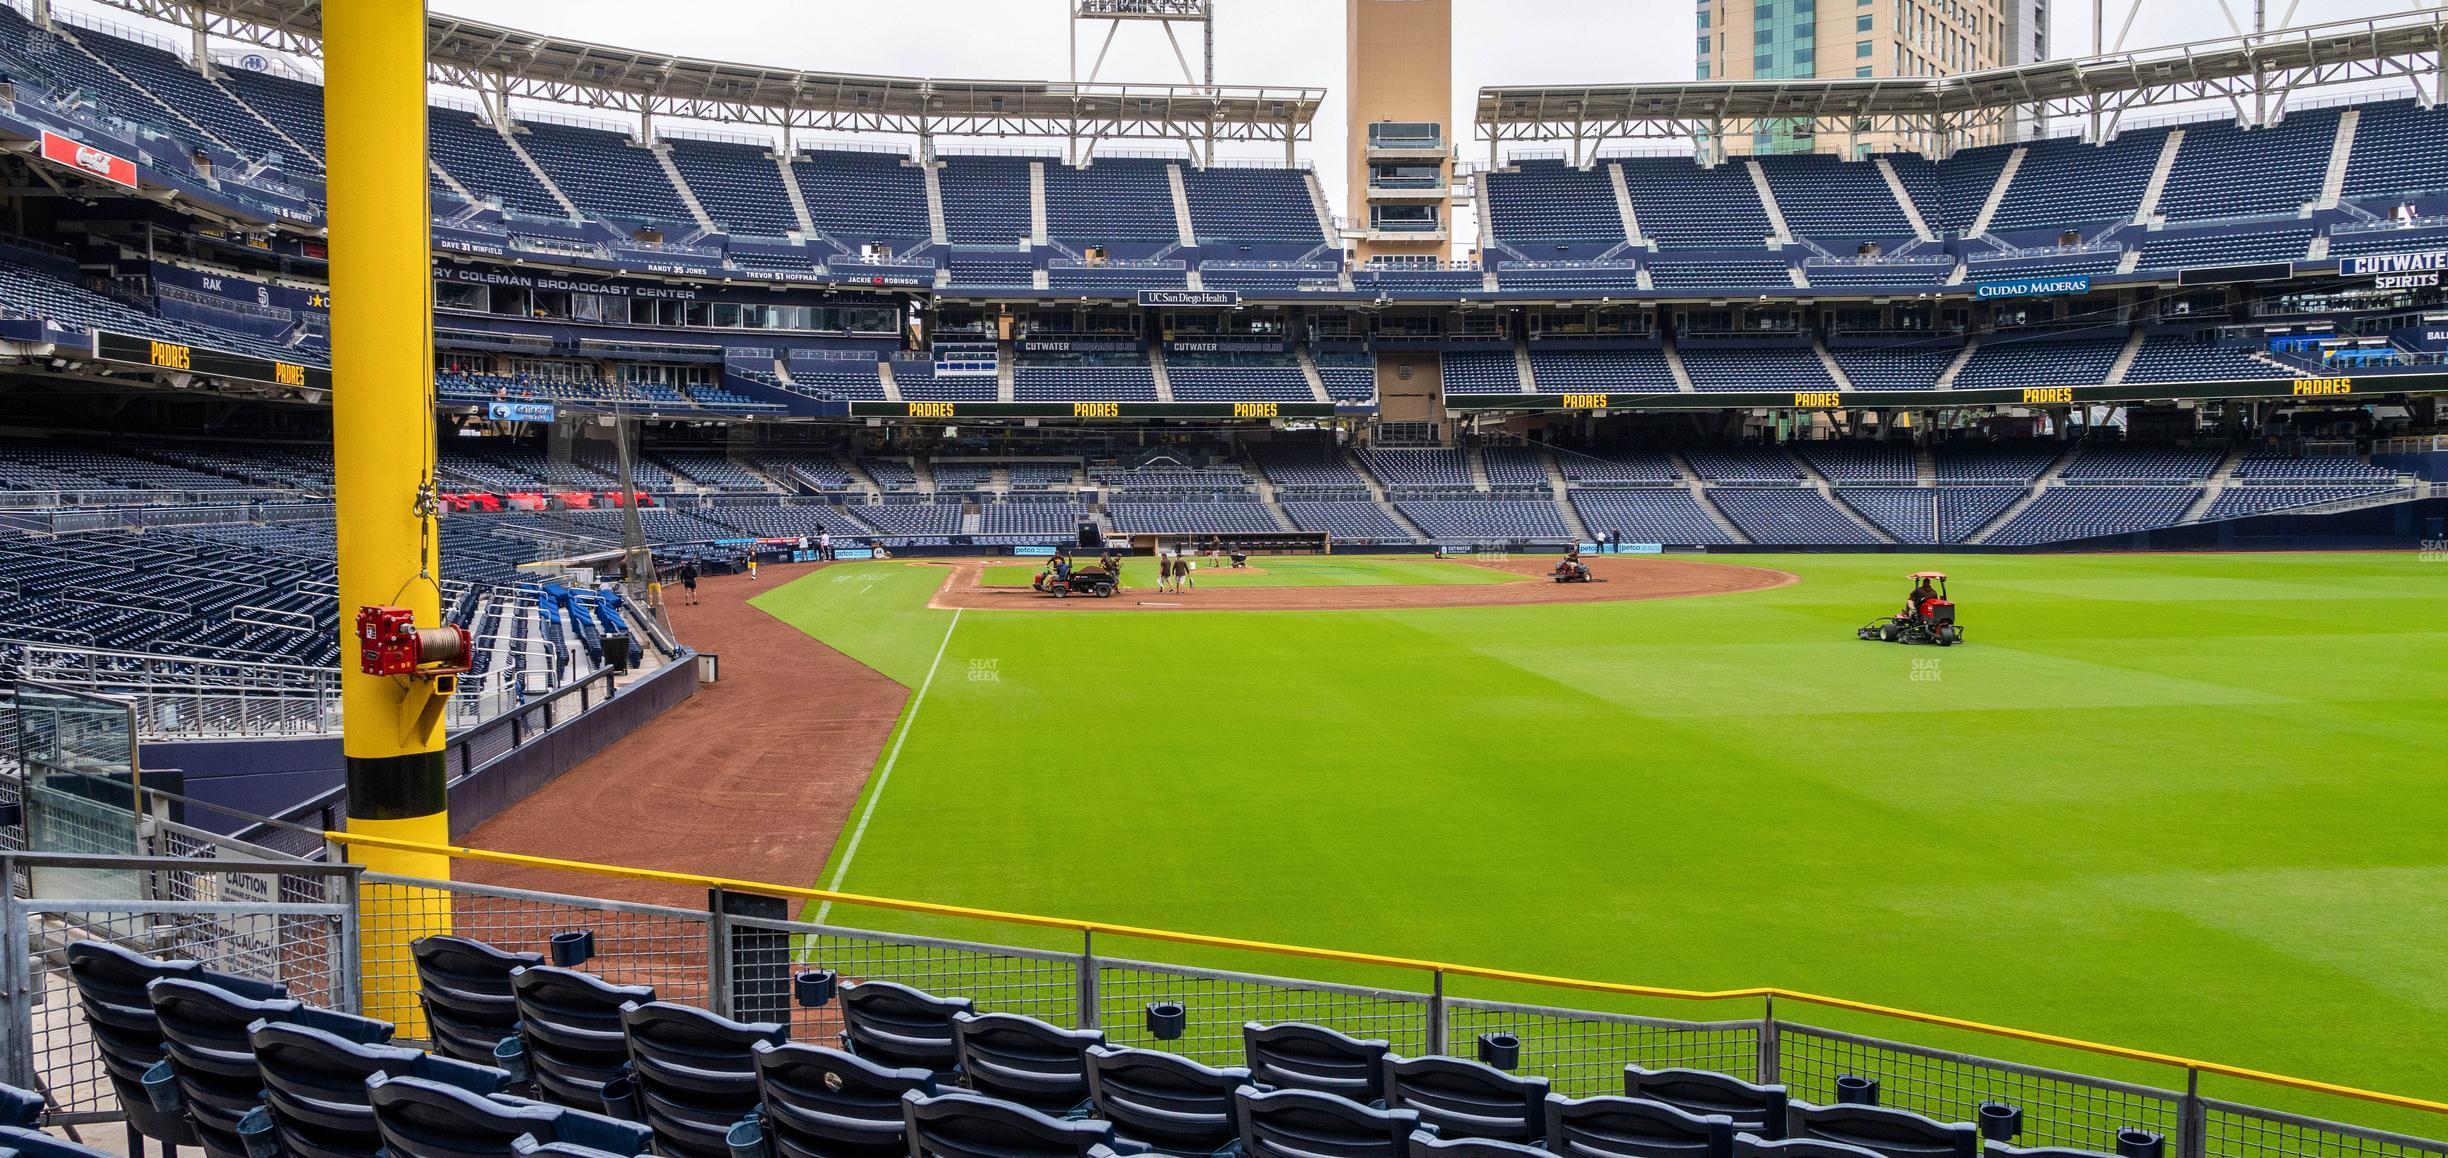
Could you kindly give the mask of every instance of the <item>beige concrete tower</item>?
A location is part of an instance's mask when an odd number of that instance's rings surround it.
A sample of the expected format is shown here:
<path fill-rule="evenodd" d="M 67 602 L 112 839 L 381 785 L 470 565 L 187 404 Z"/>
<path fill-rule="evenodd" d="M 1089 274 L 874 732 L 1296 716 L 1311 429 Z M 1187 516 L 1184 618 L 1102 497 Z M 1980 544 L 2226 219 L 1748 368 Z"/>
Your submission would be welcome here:
<path fill-rule="evenodd" d="M 1452 0 L 1347 0 L 1347 75 L 1344 91 L 1349 99 L 1349 191 L 1345 202 L 1362 232 L 1357 251 L 1359 259 L 1397 255 L 1441 258 L 1451 253 L 1453 152 L 1452 49 Z"/>

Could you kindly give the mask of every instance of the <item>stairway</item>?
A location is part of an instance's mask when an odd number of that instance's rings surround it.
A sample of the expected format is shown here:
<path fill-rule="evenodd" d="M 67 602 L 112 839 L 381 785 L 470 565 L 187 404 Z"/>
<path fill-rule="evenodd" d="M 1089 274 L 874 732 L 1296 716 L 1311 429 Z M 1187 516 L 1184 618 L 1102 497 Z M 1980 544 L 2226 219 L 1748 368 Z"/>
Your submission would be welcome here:
<path fill-rule="evenodd" d="M 1627 244 L 1635 248 L 1646 248 L 1646 243 L 1640 233 L 1635 206 L 1629 192 L 1626 179 L 1620 163 L 1610 163 L 1607 167 L 1611 188 Z"/>
<path fill-rule="evenodd" d="M 1692 495 L 1702 509 L 1733 543 L 1748 544 L 1753 541 L 1715 505 L 1708 487 L 1696 480 L 1687 484 Z M 1677 455 L 1678 465 L 1683 465 Z"/>
<path fill-rule="evenodd" d="M 1532 364 L 1527 347 L 1526 338 L 1517 336 L 1512 344 L 1519 384 L 1519 392 L 1525 394 L 1536 394 Z"/>
<path fill-rule="evenodd" d="M 2158 212 L 2158 205 L 2186 134 L 2184 128 L 2176 128 L 2169 131 L 2163 143 L 2162 149 L 2131 223 L 2138 225 L 2161 223 L 2165 220 Z"/>
<path fill-rule="evenodd" d="M 2050 480 L 2045 477 L 2032 485 L 2027 493 L 2009 505 L 1996 516 L 1963 540 L 1966 545 L 1985 543 L 1991 535 L 2009 524 L 2037 500 L 2048 489 Z"/>
<path fill-rule="evenodd" d="M 1178 162 L 1166 165 L 1168 183 L 1177 231 L 1179 244 L 1185 248 L 1196 247 L 1198 243 L 1182 167 Z"/>
<path fill-rule="evenodd" d="M 1825 499 L 1836 509 L 1880 543 L 1893 544 L 1899 542 L 1895 537 L 1857 511 L 1839 497 L 1836 488 L 1823 481 L 1816 487 Z"/>
<path fill-rule="evenodd" d="M 1013 402 L 1015 396 L 1014 385 L 1015 375 L 1013 345 L 1008 341 L 998 343 L 997 372 L 997 400 L 1001 402 Z"/>
<path fill-rule="evenodd" d="M 1482 451 L 1477 446 L 1465 449 L 1466 460 L 1471 478 L 1472 489 L 1485 495 L 1491 491 L 1491 483 L 1485 467 Z"/>
<path fill-rule="evenodd" d="M 1326 389 L 1316 363 L 1305 345 L 1295 345 L 1294 350 L 1297 363 L 1310 392 L 1312 402 L 1329 404 L 1332 400 Z"/>
<path fill-rule="evenodd" d="M 1150 343 L 1149 348 L 1149 357 L 1152 376 L 1158 401 L 1168 403 L 1174 401 L 1169 375 L 1164 358 L 1161 343 Z"/>
<path fill-rule="evenodd" d="M 886 401 L 898 403 L 904 401 L 899 389 L 890 359 L 881 359 L 876 363 L 882 390 Z"/>
<path fill-rule="evenodd" d="M 2141 327 L 2135 327 L 2107 373 L 2105 384 L 2110 385 L 2121 384 L 2136 359 L 2145 339 Z"/>
<path fill-rule="evenodd" d="M 1855 389 L 1849 377 L 1835 359 L 1825 345 L 1820 335 L 1814 330 L 1812 334 L 1812 346 L 1815 354 L 1830 377 L 1835 382 L 1837 390 L 1848 391 Z"/>
<path fill-rule="evenodd" d="M 804 238 L 817 233 L 810 211 L 790 160 L 791 154 L 787 152 L 775 152 L 774 159 L 781 183 Z"/>
<path fill-rule="evenodd" d="M 1303 170 L 1304 184 L 1310 195 L 1324 244 L 1339 247 L 1341 242 L 1331 211 L 1331 207 L 1314 170 Z"/>
<path fill-rule="evenodd" d="M 2342 199 L 2344 184 L 2348 171 L 2354 142 L 2359 129 L 2360 109 L 2348 108 L 2340 116 L 2319 195 L 2312 207 L 2316 209 L 2335 209 Z"/>
<path fill-rule="evenodd" d="M 428 168 L 432 174 L 464 201 L 472 205 L 481 204 L 482 200 L 443 168 L 438 161 L 428 159 Z"/>
<path fill-rule="evenodd" d="M 1933 242 L 1937 240 L 1910 194 L 1886 157 L 1882 155 L 1872 157 L 1874 166 L 1880 173 L 1918 239 L 1924 242 Z"/>
<path fill-rule="evenodd" d="M 1934 487 L 1937 481 L 1934 451 L 1926 446 L 1915 447 L 1915 485 L 1923 487 Z"/>
<path fill-rule="evenodd" d="M 1985 233 L 2002 203 L 2028 153 L 2028 146 L 2016 146 L 2010 155 L 1980 210 L 1965 231 L 1965 237 L 1976 237 Z"/>
<path fill-rule="evenodd" d="M 1562 474 L 1553 453 L 1543 450 L 1538 457 L 1545 470 L 1553 501 L 1566 526 L 1574 536 L 1576 542 L 1590 541 L 1592 536 L 1571 501 L 1568 483 Z"/>
<path fill-rule="evenodd" d="M 1696 393 L 1695 388 L 1679 356 L 1675 343 L 1671 338 L 1663 339 L 1662 347 L 1667 365 L 1680 393 Z"/>
<path fill-rule="evenodd" d="M 1973 359 L 1978 347 L 1979 339 L 1976 335 L 1968 338 L 1965 345 L 1958 355 L 1941 374 L 1936 381 L 1935 388 L 1942 390 L 1951 390 L 1957 378 L 1965 367 Z"/>
<path fill-rule="evenodd" d="M 493 125 L 510 151 L 526 166 L 534 177 L 574 221 L 583 219 L 584 215 L 575 204 L 548 175 L 518 141 L 516 132 L 507 126 L 497 123 Z"/>
<path fill-rule="evenodd" d="M 668 141 L 656 141 L 647 150 L 657 159 L 664 173 L 682 202 L 702 230 L 717 233 L 721 228 L 711 217 L 671 157 L 671 147 Z"/>
<path fill-rule="evenodd" d="M 1029 164 L 1029 175 L 1031 216 L 1030 245 L 1041 247 L 1046 246 L 1049 238 L 1045 162 L 1041 160 L 1032 160 Z"/>
<path fill-rule="evenodd" d="M 1745 160 L 1744 165 L 1749 175 L 1778 242 L 1785 245 L 1793 244 L 1794 240 L 1774 193 L 1761 166 L 1754 160 Z"/>

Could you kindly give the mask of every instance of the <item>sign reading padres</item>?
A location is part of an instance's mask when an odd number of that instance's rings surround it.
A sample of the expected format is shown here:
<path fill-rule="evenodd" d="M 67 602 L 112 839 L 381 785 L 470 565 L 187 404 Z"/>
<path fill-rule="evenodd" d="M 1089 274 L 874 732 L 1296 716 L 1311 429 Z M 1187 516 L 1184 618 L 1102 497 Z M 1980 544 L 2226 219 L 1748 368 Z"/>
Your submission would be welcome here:
<path fill-rule="evenodd" d="M 2353 382 L 2351 378 L 2340 377 L 2300 379 L 2292 384 L 2292 393 L 2297 396 L 2316 396 L 2345 395 L 2353 393 Z"/>
<path fill-rule="evenodd" d="M 1793 406 L 1797 408 L 1838 408 L 1842 406 L 1840 393 L 1833 391 L 1820 391 L 1818 392 L 1798 392 L 1793 395 Z"/>
<path fill-rule="evenodd" d="M 2073 388 L 2069 386 L 2025 388 L 2021 390 L 2021 401 L 2027 405 L 2070 404 L 2075 401 Z"/>

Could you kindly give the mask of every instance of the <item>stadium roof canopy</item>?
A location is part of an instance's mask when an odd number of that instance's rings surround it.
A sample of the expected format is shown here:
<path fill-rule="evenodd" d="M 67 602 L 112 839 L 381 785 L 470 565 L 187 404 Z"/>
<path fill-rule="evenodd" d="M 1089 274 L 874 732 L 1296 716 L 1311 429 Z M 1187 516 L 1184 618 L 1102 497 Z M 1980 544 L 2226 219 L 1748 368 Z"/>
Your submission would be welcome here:
<path fill-rule="evenodd" d="M 1822 132 L 1905 131 L 1940 139 L 2021 116 L 2115 118 L 2132 107 L 2198 101 L 2228 100 L 2242 121 L 2276 119 L 2291 94 L 2307 88 L 2394 78 L 2442 84 L 2442 50 L 2448 47 L 2448 10 L 2434 7 L 2366 19 L 2331 22 L 2159 48 L 2001 68 L 1941 77 L 1805 79 L 1568 86 L 1491 86 L 1479 90 L 1475 119 L 1479 134 L 1494 146 L 1500 141 L 1670 137 L 1713 139 L 1724 130 L 1760 121 L 1815 122 Z"/>
<path fill-rule="evenodd" d="M 974 136 L 1239 140 L 1292 142 L 1305 139 L 1326 90 L 1312 87 L 945 79 L 830 73 L 706 60 L 531 33 L 476 20 L 429 14 L 429 65 L 435 82 L 487 94 L 664 117 L 828 131 Z M 320 3 L 315 0 L 102 0 L 115 7 L 189 29 L 199 35 L 256 44 L 297 55 L 319 55 Z"/>

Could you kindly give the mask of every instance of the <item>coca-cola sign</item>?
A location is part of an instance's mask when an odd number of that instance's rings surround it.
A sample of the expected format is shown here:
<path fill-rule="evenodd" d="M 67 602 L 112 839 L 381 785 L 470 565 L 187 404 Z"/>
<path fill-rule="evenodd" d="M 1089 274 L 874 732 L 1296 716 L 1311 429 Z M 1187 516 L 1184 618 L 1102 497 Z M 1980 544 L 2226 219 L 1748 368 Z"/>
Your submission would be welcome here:
<path fill-rule="evenodd" d="M 136 167 L 132 161 L 45 130 L 41 135 L 42 156 L 47 160 L 74 168 L 88 174 L 131 189 L 139 188 Z"/>

